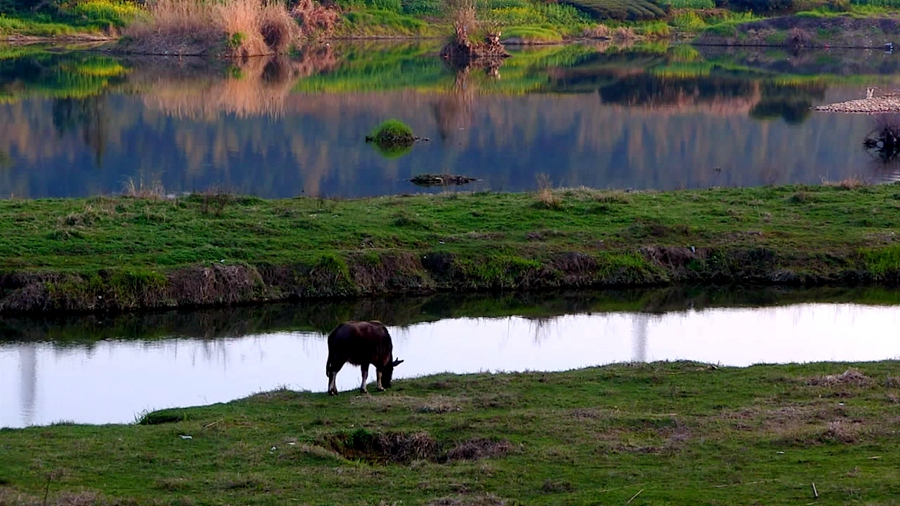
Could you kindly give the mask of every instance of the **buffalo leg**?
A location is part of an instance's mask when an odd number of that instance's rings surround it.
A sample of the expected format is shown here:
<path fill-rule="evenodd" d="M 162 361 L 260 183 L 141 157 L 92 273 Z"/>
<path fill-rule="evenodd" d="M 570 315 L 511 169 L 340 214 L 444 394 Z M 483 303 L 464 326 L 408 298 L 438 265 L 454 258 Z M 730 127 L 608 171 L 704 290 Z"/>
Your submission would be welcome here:
<path fill-rule="evenodd" d="M 368 364 L 360 365 L 361 369 L 361 374 L 362 378 L 361 389 L 360 388 L 361 393 L 368 394 L 366 386 L 367 379 L 368 375 L 368 371 L 369 367 Z"/>
<path fill-rule="evenodd" d="M 381 392 L 385 391 L 385 389 L 382 385 L 382 371 L 376 369 L 377 383 L 377 388 L 379 392 Z"/>
<path fill-rule="evenodd" d="M 336 385 L 336 377 L 338 372 L 342 368 L 343 364 L 339 366 L 335 367 L 333 363 L 329 360 L 327 363 L 326 372 L 328 379 L 328 393 L 331 395 L 338 395 L 338 391 Z"/>
<path fill-rule="evenodd" d="M 336 372 L 329 371 L 328 374 L 329 383 L 328 384 L 328 393 L 331 395 L 337 395 L 336 380 Z"/>

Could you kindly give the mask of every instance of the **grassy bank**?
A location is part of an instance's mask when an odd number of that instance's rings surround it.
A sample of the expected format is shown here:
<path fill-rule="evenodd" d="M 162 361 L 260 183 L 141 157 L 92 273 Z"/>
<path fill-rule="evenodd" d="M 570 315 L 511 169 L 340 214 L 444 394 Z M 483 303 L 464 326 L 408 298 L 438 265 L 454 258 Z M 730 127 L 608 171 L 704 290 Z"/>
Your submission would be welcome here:
<path fill-rule="evenodd" d="M 762 365 L 739 369 L 684 362 L 610 366 L 558 373 L 442 375 L 399 381 L 388 392 L 361 397 L 347 392 L 336 398 L 284 389 L 225 404 L 148 413 L 138 425 L 82 426 L 64 424 L 1 432 L 0 503 L 14 505 L 55 504 L 414 504 L 449 505 L 548 504 L 802 504 L 893 504 L 900 491 L 897 403 L 900 393 L 896 361 L 855 364 Z"/>
<path fill-rule="evenodd" d="M 0 225 L 6 232 L 0 240 L 0 311 L 135 309 L 252 302 L 300 298 L 449 291 L 510 290 L 651 285 L 684 282 L 749 282 L 773 284 L 876 283 L 896 285 L 900 277 L 900 247 L 897 243 L 899 186 L 868 186 L 846 180 L 840 184 L 811 187 L 797 186 L 664 192 L 630 192 L 544 188 L 532 194 L 493 193 L 421 195 L 349 200 L 314 198 L 271 200 L 210 193 L 167 199 L 149 189 L 133 188 L 134 197 L 100 197 L 83 199 L 0 201 Z"/>

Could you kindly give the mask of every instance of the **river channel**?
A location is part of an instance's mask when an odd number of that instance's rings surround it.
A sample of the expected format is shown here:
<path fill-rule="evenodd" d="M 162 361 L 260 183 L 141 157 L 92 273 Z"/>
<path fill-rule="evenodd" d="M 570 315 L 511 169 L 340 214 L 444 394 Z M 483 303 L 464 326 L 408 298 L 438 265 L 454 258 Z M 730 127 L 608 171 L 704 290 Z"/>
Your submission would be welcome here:
<path fill-rule="evenodd" d="M 71 316 L 46 319 L 6 318 L 0 323 L 0 427 L 18 427 L 66 421 L 91 424 L 130 423 L 147 410 L 222 402 L 281 387 L 322 393 L 328 387 L 324 372 L 327 331 L 342 320 L 380 318 L 390 326 L 396 356 L 406 361 L 394 371 L 397 379 L 445 372 L 556 371 L 613 363 L 689 360 L 728 366 L 819 361 L 862 361 L 900 359 L 900 292 L 877 289 L 823 289 L 798 291 L 773 289 L 675 289 L 647 291 L 617 291 L 491 296 L 451 296 L 306 304 L 285 304 L 227 309 L 104 316 Z M 337 378 L 341 391 L 358 387 L 359 369 L 347 365 Z"/>
<path fill-rule="evenodd" d="M 900 179 L 899 165 L 865 149 L 863 142 L 879 125 L 879 117 L 816 112 L 813 106 L 865 97 L 869 86 L 885 93 L 900 87 L 900 55 L 869 50 L 785 51 L 773 48 L 738 48 L 577 45 L 519 48 L 497 69 L 451 69 L 438 57 L 439 42 L 391 44 L 338 44 L 305 51 L 291 58 L 252 60 L 238 67 L 182 58 L 118 58 L 102 52 L 42 52 L 25 47 L 18 56 L 0 60 L 0 198 L 84 197 L 144 189 L 174 195 L 186 192 L 223 191 L 267 197 L 352 197 L 448 190 L 415 186 L 408 179 L 423 173 L 449 173 L 478 179 L 461 189 L 479 191 L 529 191 L 545 183 L 553 186 L 659 190 L 840 181 L 850 178 L 876 182 Z M 393 118 L 406 122 L 422 140 L 407 151 L 385 156 L 365 140 L 382 121 Z"/>

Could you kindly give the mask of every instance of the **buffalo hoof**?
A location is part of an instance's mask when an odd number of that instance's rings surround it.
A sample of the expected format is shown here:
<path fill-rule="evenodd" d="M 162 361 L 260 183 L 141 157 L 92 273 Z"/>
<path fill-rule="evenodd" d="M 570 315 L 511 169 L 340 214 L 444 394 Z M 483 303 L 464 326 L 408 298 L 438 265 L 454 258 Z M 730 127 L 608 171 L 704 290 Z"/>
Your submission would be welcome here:
<path fill-rule="evenodd" d="M 379 387 L 376 389 L 380 392 L 384 392 L 385 390 L 385 388 L 383 387 Z"/>
<path fill-rule="evenodd" d="M 361 389 L 360 392 L 362 394 L 368 394 L 370 393 L 366 390 L 368 389 Z"/>
<path fill-rule="evenodd" d="M 334 396 L 338 395 L 338 392 L 335 390 L 329 390 L 329 392 L 328 392 L 330 396 Z"/>

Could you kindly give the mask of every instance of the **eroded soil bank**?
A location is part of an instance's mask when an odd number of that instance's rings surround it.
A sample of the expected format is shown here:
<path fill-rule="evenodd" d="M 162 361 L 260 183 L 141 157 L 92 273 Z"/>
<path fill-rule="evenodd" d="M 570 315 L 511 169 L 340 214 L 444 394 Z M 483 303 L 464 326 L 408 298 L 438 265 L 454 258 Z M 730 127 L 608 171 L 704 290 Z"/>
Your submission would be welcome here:
<path fill-rule="evenodd" d="M 631 287 L 685 283 L 744 283 L 801 285 L 900 284 L 900 246 L 898 242 L 900 186 L 869 186 L 847 181 L 835 185 L 631 193 L 585 189 L 541 191 L 529 194 L 490 193 L 427 195 L 348 200 L 305 198 L 278 200 L 207 194 L 174 199 L 128 197 L 0 202 L 0 223 L 7 232 L 0 242 L 0 313 L 129 310 L 226 305 L 315 298 L 438 292 L 512 291 L 568 288 Z"/>

